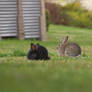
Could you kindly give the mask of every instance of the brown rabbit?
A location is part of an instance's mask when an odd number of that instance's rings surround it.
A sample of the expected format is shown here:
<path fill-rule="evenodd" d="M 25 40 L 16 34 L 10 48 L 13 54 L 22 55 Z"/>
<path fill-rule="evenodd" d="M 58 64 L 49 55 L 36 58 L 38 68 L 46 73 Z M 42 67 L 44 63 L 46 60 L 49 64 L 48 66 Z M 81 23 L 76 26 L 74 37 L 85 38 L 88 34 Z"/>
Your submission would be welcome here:
<path fill-rule="evenodd" d="M 79 45 L 73 42 L 69 43 L 68 40 L 68 36 L 63 39 L 62 43 L 59 44 L 57 48 L 59 56 L 73 56 L 74 57 L 82 55 L 81 54 L 81 49 Z"/>

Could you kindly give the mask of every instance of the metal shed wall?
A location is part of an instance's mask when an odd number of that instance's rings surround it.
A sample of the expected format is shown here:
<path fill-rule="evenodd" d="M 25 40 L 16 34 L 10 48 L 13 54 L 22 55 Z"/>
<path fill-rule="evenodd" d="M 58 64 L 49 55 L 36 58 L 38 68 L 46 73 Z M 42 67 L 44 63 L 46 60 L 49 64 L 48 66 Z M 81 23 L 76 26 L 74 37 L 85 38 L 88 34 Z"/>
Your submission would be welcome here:
<path fill-rule="evenodd" d="M 22 5 L 24 25 L 24 38 L 39 38 L 40 36 L 40 24 L 41 8 L 41 3 L 40 1 L 42 0 L 22 0 Z M 1 37 L 14 37 L 18 36 L 18 26 L 17 22 L 18 18 L 18 14 L 17 10 L 18 12 L 17 5 L 17 0 L 0 0 L 0 33 Z"/>
<path fill-rule="evenodd" d="M 39 38 L 40 36 L 40 21 L 41 11 L 40 10 L 41 6 L 41 2 L 40 1 L 42 0 L 22 0 L 23 13 L 24 19 L 24 34 L 25 38 Z"/>

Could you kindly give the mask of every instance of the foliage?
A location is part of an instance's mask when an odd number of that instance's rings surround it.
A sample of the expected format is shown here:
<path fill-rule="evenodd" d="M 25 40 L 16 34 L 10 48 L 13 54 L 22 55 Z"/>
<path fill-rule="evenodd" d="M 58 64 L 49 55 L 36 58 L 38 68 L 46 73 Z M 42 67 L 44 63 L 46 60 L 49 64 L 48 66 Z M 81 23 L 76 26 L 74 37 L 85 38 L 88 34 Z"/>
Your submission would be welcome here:
<path fill-rule="evenodd" d="M 81 13 L 72 11 L 73 12 L 68 12 L 66 13 L 70 16 L 68 16 L 69 24 L 72 26 L 82 27 L 87 28 L 92 28 L 91 18 L 89 17 L 90 15 L 88 17 L 88 13 L 85 12 Z"/>
<path fill-rule="evenodd" d="M 82 8 L 80 2 L 79 1 L 75 1 L 73 2 L 66 4 L 68 5 L 63 6 L 64 9 L 70 11 L 79 11 L 77 12 L 84 10 L 84 8 Z"/>
<path fill-rule="evenodd" d="M 54 4 L 54 5 L 50 3 L 51 4 L 47 3 L 48 8 L 47 6 L 47 8 L 50 12 L 51 14 L 51 16 L 52 20 L 51 18 L 52 23 L 56 24 L 60 24 L 64 25 L 73 26 L 87 28 L 91 28 L 92 30 L 92 21 L 91 23 L 92 19 L 92 12 L 85 9 L 81 7 L 81 5 L 78 1 L 74 1 L 74 2 L 68 4 L 64 6 L 62 6 L 58 4 Z"/>
<path fill-rule="evenodd" d="M 61 17 L 59 14 L 58 7 L 57 9 L 57 4 L 51 3 L 46 3 L 46 8 L 50 13 L 51 17 L 50 17 L 51 19 L 51 23 L 56 24 L 61 24 L 61 21 L 58 21 L 62 18 Z"/>
<path fill-rule="evenodd" d="M 49 30 L 50 20 L 50 13 L 46 8 L 46 22 L 47 32 Z"/>

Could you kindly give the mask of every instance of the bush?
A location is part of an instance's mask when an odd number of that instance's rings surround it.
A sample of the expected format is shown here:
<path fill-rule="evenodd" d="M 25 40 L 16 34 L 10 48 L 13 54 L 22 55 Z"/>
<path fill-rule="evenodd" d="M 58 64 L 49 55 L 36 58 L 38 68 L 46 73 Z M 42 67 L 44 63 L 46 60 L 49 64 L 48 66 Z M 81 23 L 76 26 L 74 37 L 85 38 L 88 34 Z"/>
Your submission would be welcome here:
<path fill-rule="evenodd" d="M 59 11 L 57 5 L 57 4 L 50 3 L 46 3 L 46 8 L 50 13 L 51 18 L 50 16 L 51 20 L 51 23 L 56 24 L 61 24 L 61 20 L 60 22 L 61 16 L 59 15 Z"/>
<path fill-rule="evenodd" d="M 67 12 L 68 16 L 69 25 L 72 26 L 74 26 L 86 28 L 92 28 L 92 27 L 91 19 L 92 21 L 91 17 L 90 19 L 87 13 L 85 12 L 80 13 L 78 12 L 73 11 L 71 12 Z"/>
<path fill-rule="evenodd" d="M 64 25 L 68 25 L 68 23 L 67 16 L 68 18 L 66 11 L 65 9 L 64 11 L 64 8 L 62 6 L 58 5 L 57 6 L 59 13 L 58 13 L 60 17 L 61 18 L 57 20 L 61 21 L 59 23 Z"/>
<path fill-rule="evenodd" d="M 81 4 L 77 1 L 72 2 L 74 3 L 70 3 L 64 6 L 62 6 L 58 4 L 46 3 L 46 7 L 50 13 L 51 15 L 51 23 L 56 24 L 60 24 L 64 25 L 73 26 L 87 28 L 92 28 L 92 21 L 91 23 L 92 19 L 92 12 L 85 9 L 81 7 Z"/>
<path fill-rule="evenodd" d="M 63 5 L 64 10 L 73 11 L 78 11 L 79 12 L 84 11 L 84 8 L 81 8 L 81 5 L 79 1 L 75 1 L 73 2 L 68 4 L 64 6 Z"/>
<path fill-rule="evenodd" d="M 79 22 L 80 18 L 78 15 L 80 15 L 76 12 L 72 11 L 71 12 L 67 12 L 68 18 L 68 22 L 70 26 L 79 26 L 80 24 L 80 20 Z M 75 23 L 75 21 L 76 21 L 76 22 Z"/>
<path fill-rule="evenodd" d="M 50 13 L 46 8 L 46 22 L 47 32 L 50 24 Z"/>

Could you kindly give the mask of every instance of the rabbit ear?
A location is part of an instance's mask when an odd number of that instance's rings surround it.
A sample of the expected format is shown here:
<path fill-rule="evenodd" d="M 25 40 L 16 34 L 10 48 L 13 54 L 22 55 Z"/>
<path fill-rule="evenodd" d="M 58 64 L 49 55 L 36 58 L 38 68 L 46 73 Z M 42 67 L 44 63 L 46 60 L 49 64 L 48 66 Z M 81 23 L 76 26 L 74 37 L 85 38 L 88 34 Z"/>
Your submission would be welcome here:
<path fill-rule="evenodd" d="M 62 43 L 66 43 L 68 41 L 68 37 L 67 35 L 64 39 L 63 37 Z"/>

